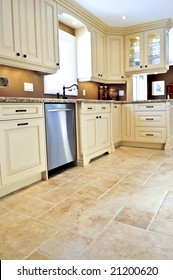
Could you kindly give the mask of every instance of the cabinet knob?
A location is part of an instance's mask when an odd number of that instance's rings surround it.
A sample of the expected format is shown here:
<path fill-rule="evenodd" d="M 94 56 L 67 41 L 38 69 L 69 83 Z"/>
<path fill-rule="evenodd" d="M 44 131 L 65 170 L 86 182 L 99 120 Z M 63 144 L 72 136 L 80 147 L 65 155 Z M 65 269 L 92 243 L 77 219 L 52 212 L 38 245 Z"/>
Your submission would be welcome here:
<path fill-rule="evenodd" d="M 147 65 L 145 65 L 145 68 L 147 68 Z"/>
<path fill-rule="evenodd" d="M 95 117 L 98 119 L 98 116 Z"/>
<path fill-rule="evenodd" d="M 56 63 L 57 66 L 59 66 L 59 63 Z"/>
<path fill-rule="evenodd" d="M 25 58 L 27 58 L 27 55 L 25 54 L 22 56 Z"/>
<path fill-rule="evenodd" d="M 122 79 L 125 77 L 121 76 Z"/>
<path fill-rule="evenodd" d="M 17 51 L 16 56 L 20 56 L 20 53 L 18 52 Z"/>
<path fill-rule="evenodd" d="M 97 75 L 100 76 L 100 74 Z"/>
<path fill-rule="evenodd" d="M 142 68 L 142 66 L 139 67 Z"/>

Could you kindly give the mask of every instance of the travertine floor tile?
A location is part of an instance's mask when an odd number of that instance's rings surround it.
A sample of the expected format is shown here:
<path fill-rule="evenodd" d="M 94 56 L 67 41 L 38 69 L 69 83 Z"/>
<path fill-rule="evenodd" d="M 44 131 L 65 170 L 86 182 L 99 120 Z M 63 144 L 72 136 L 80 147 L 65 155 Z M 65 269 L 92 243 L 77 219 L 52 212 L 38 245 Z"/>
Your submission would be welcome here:
<path fill-rule="evenodd" d="M 137 227 L 146 229 L 149 225 L 154 215 L 154 213 L 145 211 L 142 211 L 138 209 L 132 208 L 128 208 L 126 207 L 122 209 L 120 213 L 116 216 L 115 220 L 119 222 L 131 225 Z"/>
<path fill-rule="evenodd" d="M 85 167 L 72 167 L 52 177 L 47 181 L 42 181 L 0 199 L 0 259 L 41 259 L 45 260 L 58 259 L 167 259 L 173 260 L 173 151 L 169 152 L 150 149 L 125 147 L 116 148 L 114 153 L 98 157 Z"/>

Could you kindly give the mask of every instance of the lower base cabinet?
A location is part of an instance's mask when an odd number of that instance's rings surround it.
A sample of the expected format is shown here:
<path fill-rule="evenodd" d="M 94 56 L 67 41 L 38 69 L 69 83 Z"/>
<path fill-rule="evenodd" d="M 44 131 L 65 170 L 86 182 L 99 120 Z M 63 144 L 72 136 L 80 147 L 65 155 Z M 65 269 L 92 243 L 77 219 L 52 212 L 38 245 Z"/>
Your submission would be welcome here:
<path fill-rule="evenodd" d="M 111 148 L 111 139 L 110 108 L 109 104 L 84 103 L 80 103 L 78 109 L 78 132 L 79 130 L 78 137 L 78 164 L 84 166 L 88 164 L 90 160 L 106 152 L 110 152 Z"/>
<path fill-rule="evenodd" d="M 0 152 L 1 156 L 0 163 L 1 171 L 0 182 L 0 196 L 12 191 L 16 190 L 22 186 L 21 182 L 23 181 L 24 187 L 27 182 L 32 182 L 32 176 L 37 178 L 41 177 L 41 173 L 46 170 L 45 159 L 45 147 L 44 122 L 44 118 L 24 118 L 22 119 L 8 120 L 4 120 L 0 121 Z M 13 112 L 20 111 L 26 112 L 25 111 L 29 110 L 29 104 L 23 109 L 17 109 Z M 8 105 L 8 110 L 14 107 Z"/>

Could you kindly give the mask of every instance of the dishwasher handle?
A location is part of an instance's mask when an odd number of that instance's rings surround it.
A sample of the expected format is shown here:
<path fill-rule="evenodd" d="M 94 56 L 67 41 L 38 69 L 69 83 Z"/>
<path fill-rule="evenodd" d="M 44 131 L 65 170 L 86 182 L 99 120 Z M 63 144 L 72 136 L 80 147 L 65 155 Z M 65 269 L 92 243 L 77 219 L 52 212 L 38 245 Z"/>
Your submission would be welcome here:
<path fill-rule="evenodd" d="M 48 112 L 61 112 L 66 111 L 64 112 L 73 111 L 73 109 L 72 109 L 58 108 L 60 109 L 49 109 Z"/>

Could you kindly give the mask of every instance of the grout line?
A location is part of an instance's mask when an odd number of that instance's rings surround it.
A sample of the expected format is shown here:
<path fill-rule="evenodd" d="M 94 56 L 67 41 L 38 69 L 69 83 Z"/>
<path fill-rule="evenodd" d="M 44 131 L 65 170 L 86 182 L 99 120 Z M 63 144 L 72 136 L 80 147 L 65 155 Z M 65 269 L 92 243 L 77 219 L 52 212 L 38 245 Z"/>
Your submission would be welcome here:
<path fill-rule="evenodd" d="M 169 191 L 168 189 L 165 193 L 165 194 L 159 205 L 157 210 L 153 216 L 153 217 L 150 222 L 147 228 L 147 231 L 149 231 L 149 229 L 155 218 L 158 213 L 161 206 L 167 195 Z"/>
<path fill-rule="evenodd" d="M 143 182 L 142 186 L 144 186 L 147 182 L 154 174 L 160 167 L 163 163 L 160 163 L 155 169 L 152 173 L 153 174 L 149 174 L 151 175 Z"/>

